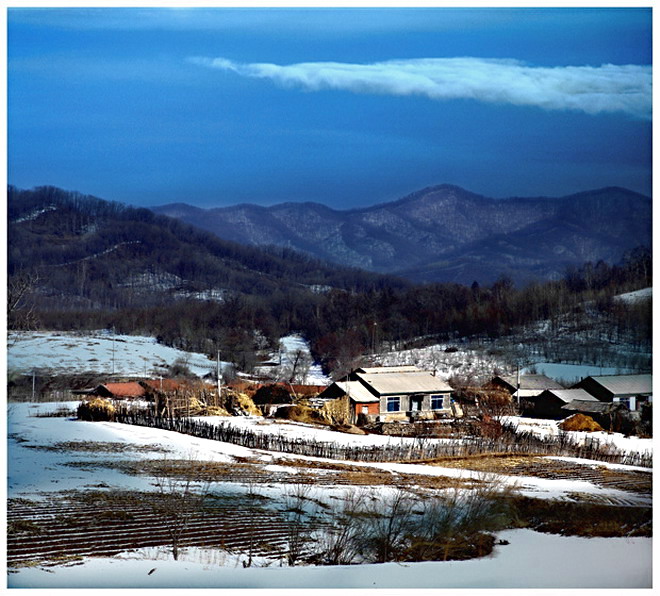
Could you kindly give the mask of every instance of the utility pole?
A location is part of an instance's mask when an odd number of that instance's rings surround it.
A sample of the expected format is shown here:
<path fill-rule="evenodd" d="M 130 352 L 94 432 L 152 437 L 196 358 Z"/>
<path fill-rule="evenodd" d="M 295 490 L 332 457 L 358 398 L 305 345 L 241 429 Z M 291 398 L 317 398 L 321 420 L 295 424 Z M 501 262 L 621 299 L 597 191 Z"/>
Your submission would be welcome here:
<path fill-rule="evenodd" d="M 112 350 L 112 374 L 114 377 L 115 373 L 115 327 L 113 324 Z"/>
<path fill-rule="evenodd" d="M 32 402 L 36 401 L 35 400 L 35 387 L 36 375 L 36 371 L 37 370 L 33 369 L 32 382 Z"/>
<path fill-rule="evenodd" d="M 517 399 L 518 410 L 520 411 L 520 365 L 518 362 L 517 369 L 517 387 L 516 391 Z"/>
<path fill-rule="evenodd" d="M 220 361 L 219 356 L 220 352 L 218 349 L 217 354 L 217 368 L 216 372 L 217 376 L 217 386 L 218 404 L 216 405 L 220 405 L 221 393 L 221 384 L 220 365 Z"/>

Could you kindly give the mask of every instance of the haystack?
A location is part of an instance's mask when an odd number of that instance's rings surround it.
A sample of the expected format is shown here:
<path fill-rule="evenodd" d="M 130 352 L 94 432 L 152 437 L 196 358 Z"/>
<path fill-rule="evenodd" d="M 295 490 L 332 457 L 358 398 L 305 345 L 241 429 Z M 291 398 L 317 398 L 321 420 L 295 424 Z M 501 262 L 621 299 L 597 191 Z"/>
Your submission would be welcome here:
<path fill-rule="evenodd" d="M 110 400 L 97 397 L 90 400 L 82 401 L 77 410 L 77 415 L 80 420 L 89 421 L 110 421 L 114 420 L 116 409 Z"/>
<path fill-rule="evenodd" d="M 239 408 L 248 415 L 257 416 L 263 416 L 262 412 L 259 407 L 257 407 L 251 397 L 246 394 L 242 393 L 235 393 L 233 396 Z"/>
<path fill-rule="evenodd" d="M 319 410 L 305 406 L 299 405 L 292 406 L 282 406 L 275 412 L 274 417 L 276 418 L 311 424 L 319 424 L 328 426 L 332 423 Z"/>
<path fill-rule="evenodd" d="M 563 420 L 559 425 L 559 429 L 566 431 L 594 432 L 603 431 L 603 428 L 591 417 L 583 414 L 577 413 Z"/>

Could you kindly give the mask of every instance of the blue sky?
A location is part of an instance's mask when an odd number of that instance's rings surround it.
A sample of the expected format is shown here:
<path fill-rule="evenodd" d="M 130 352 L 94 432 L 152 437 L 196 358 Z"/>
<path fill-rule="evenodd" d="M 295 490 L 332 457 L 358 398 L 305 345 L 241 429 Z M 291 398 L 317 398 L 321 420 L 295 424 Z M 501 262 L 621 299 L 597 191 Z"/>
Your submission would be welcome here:
<path fill-rule="evenodd" d="M 651 10 L 642 8 L 372 9 L 91 8 L 29 9 L 8 8 L 8 182 L 22 188 L 49 184 L 135 205 L 155 205 L 178 201 L 207 207 L 249 202 L 265 205 L 286 201 L 317 201 L 342 210 L 392 200 L 429 185 L 451 183 L 488 196 L 557 196 L 615 184 L 651 194 Z"/>

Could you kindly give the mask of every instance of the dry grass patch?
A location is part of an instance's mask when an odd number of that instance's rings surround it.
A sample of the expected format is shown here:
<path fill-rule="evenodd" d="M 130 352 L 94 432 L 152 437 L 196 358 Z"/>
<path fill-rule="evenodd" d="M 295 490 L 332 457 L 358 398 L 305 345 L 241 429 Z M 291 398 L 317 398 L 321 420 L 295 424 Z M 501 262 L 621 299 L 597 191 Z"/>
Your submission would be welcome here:
<path fill-rule="evenodd" d="M 146 445 L 138 445 L 131 443 L 109 442 L 68 441 L 66 442 L 59 442 L 52 445 L 42 446 L 27 446 L 30 448 L 49 451 L 60 452 L 82 452 L 117 453 L 134 452 L 143 453 L 158 452 L 165 453 L 169 451 L 165 448 L 160 446 Z"/>
<path fill-rule="evenodd" d="M 419 474 L 392 473 L 378 468 L 333 462 L 324 462 L 300 460 L 293 460 L 286 463 L 307 471 L 313 470 L 316 475 L 313 479 L 317 482 L 345 485 L 364 486 L 396 486 L 403 487 L 418 486 L 423 488 L 438 489 L 453 488 L 459 486 L 467 488 L 476 485 L 474 480 Z"/>
<path fill-rule="evenodd" d="M 481 454 L 463 457 L 450 457 L 431 460 L 425 463 L 433 466 L 484 472 L 493 473 L 508 473 L 522 466 L 535 462 L 542 462 L 544 459 L 538 456 L 506 453 L 496 454 Z"/>

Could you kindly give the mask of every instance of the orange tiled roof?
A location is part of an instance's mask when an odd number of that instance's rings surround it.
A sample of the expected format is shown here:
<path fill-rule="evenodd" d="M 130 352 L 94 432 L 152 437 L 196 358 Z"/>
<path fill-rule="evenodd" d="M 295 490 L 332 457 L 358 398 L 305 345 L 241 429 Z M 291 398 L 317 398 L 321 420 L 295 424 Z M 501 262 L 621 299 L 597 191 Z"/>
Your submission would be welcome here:
<path fill-rule="evenodd" d="M 107 383 L 103 385 L 113 396 L 120 397 L 141 397 L 145 395 L 145 390 L 138 382 L 117 382 L 115 383 Z"/>

